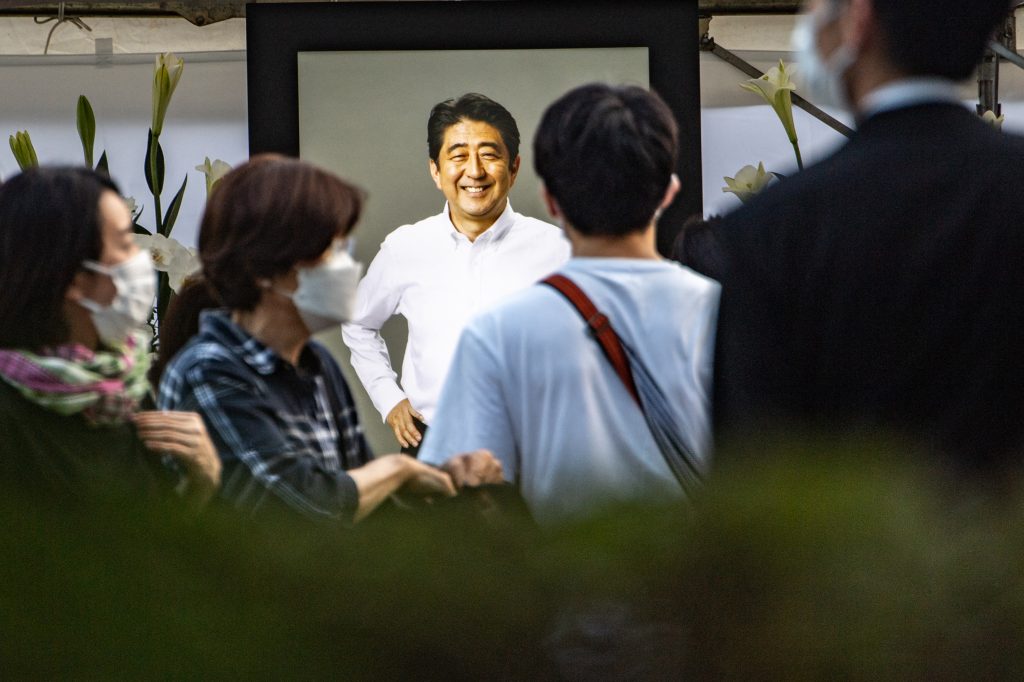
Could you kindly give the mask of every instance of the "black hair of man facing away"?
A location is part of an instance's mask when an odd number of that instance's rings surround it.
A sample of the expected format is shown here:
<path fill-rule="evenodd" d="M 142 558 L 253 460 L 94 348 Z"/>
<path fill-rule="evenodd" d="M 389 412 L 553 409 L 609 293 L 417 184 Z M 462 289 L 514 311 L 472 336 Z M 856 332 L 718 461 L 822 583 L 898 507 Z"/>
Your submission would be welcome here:
<path fill-rule="evenodd" d="M 474 318 L 462 334 L 435 418 L 419 456 L 429 463 L 442 464 L 455 454 L 486 449 L 501 462 L 504 480 L 516 483 L 538 523 L 549 525 L 588 515 L 613 503 L 671 504 L 687 495 L 648 425 L 643 412 L 594 339 L 577 310 L 554 288 L 537 284 Z M 546 109 L 534 141 L 535 168 L 545 184 L 545 203 L 572 243 L 573 258 L 556 273 L 574 282 L 607 318 L 636 361 L 655 377 L 667 411 L 700 470 L 706 466 L 709 451 L 709 385 L 711 377 L 711 341 L 718 298 L 718 284 L 659 257 L 655 244 L 655 224 L 660 211 L 671 203 L 680 186 L 674 172 L 679 134 L 672 113 L 658 96 L 641 88 L 592 84 L 570 91 Z"/>

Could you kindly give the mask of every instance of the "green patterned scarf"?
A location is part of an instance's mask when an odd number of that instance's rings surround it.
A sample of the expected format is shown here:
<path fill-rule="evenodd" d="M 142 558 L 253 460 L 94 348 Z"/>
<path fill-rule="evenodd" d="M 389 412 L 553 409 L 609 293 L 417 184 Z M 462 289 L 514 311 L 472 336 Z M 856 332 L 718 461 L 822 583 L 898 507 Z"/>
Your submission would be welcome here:
<path fill-rule="evenodd" d="M 68 344 L 44 350 L 38 354 L 22 350 L 0 349 L 0 378 L 17 389 L 27 400 L 62 415 L 82 414 L 88 423 L 97 426 L 120 424 L 130 419 L 149 389 L 146 376 L 150 363 L 148 334 L 140 331 L 128 337 L 120 349 L 93 351 L 78 344 Z"/>

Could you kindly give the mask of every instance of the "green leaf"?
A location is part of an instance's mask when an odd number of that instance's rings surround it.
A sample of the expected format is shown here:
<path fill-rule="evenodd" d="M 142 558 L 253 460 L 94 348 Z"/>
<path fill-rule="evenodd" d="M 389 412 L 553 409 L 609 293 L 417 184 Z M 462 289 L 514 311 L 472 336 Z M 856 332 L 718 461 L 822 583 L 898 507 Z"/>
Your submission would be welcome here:
<path fill-rule="evenodd" d="M 95 139 L 96 126 L 94 113 L 89 101 L 83 94 L 78 99 L 76 120 L 78 132 L 82 143 L 85 161 L 85 165 L 91 168 L 93 165 L 93 150 Z"/>
<path fill-rule="evenodd" d="M 151 193 L 156 196 L 162 193 L 164 181 L 164 158 L 162 150 L 158 140 L 150 129 L 149 134 L 144 168 L 147 185 Z M 155 166 L 152 161 L 152 154 L 155 148 L 156 153 L 155 158 Z"/>
<path fill-rule="evenodd" d="M 135 234 L 152 235 L 152 232 L 138 223 L 133 223 L 133 231 Z"/>
<path fill-rule="evenodd" d="M 104 151 L 96 165 L 95 170 L 100 173 L 108 177 L 109 177 L 109 173 L 108 160 L 106 152 Z"/>
<path fill-rule="evenodd" d="M 183 195 L 187 184 L 187 175 L 178 191 L 172 200 L 164 217 L 163 224 L 163 235 L 169 237 L 177 217 L 183 199 Z"/>

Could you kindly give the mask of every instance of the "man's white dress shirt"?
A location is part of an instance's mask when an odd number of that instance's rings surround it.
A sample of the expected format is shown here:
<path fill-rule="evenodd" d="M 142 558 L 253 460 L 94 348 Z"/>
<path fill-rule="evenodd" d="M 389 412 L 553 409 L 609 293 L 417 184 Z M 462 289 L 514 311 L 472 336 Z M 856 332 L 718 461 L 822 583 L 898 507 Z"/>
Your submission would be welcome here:
<path fill-rule="evenodd" d="M 387 236 L 359 286 L 353 319 L 342 327 L 343 339 L 351 351 L 352 365 L 383 419 L 406 396 L 428 424 L 432 421 L 439 395 L 461 332 L 471 317 L 508 295 L 518 291 L 552 273 L 568 259 L 571 249 L 560 228 L 513 212 L 510 202 L 494 224 L 473 242 L 455 229 L 450 220 L 447 203 L 440 214 L 400 227 Z M 402 367 L 402 381 L 400 387 L 379 328 L 396 313 L 408 321 L 409 335 Z"/>

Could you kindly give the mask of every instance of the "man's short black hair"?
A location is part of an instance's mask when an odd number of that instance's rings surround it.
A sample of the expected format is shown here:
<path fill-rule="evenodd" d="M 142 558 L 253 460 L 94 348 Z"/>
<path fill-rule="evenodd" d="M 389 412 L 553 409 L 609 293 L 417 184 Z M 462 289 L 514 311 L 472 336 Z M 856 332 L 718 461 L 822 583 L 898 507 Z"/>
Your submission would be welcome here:
<path fill-rule="evenodd" d="M 912 76 L 937 76 L 959 81 L 968 78 L 982 57 L 985 46 L 999 23 L 1010 11 L 1010 0 L 872 0 L 876 16 L 882 29 L 885 46 L 894 66 Z M 830 0 L 835 3 L 849 0 Z"/>
<path fill-rule="evenodd" d="M 456 99 L 449 99 L 439 103 L 432 108 L 428 120 L 428 157 L 438 164 L 441 149 L 447 129 L 463 120 L 483 122 L 493 126 L 499 133 L 509 153 L 508 163 L 510 168 L 519 154 L 520 136 L 516 122 L 509 111 L 500 104 L 482 94 L 474 93 L 467 93 Z"/>
<path fill-rule="evenodd" d="M 670 110 L 658 95 L 639 87 L 590 84 L 572 90 L 553 103 L 544 113 L 534 140 L 534 162 L 536 171 L 572 226 L 585 235 L 619 235 L 643 229 L 650 223 L 668 188 L 678 155 L 678 128 Z"/>
<path fill-rule="evenodd" d="M 0 334 L 0 348 L 13 348 L 37 351 L 45 347 L 66 343 L 69 333 L 64 314 L 65 294 L 85 260 L 99 260 L 104 249 L 100 210 L 100 198 L 105 191 L 118 192 L 116 185 L 107 177 L 88 168 L 31 168 L 9 179 L 0 186 Z"/>

